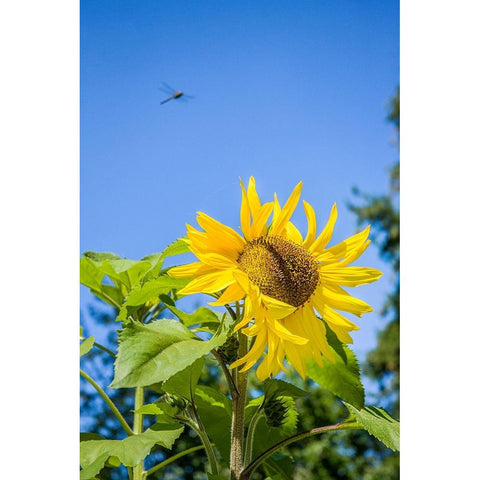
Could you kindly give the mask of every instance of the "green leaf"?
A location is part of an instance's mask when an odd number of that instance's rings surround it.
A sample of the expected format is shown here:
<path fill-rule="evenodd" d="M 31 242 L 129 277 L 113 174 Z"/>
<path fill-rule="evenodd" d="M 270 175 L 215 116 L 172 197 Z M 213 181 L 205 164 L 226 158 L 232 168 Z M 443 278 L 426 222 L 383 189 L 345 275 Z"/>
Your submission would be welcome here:
<path fill-rule="evenodd" d="M 80 259 L 80 283 L 88 287 L 93 294 L 108 304 L 118 308 L 123 301 L 124 295 L 120 288 L 102 283 L 105 274 L 101 269 L 99 264 L 88 258 L 85 257 Z"/>
<path fill-rule="evenodd" d="M 262 463 L 262 466 L 265 472 L 269 476 L 266 480 L 270 479 L 273 480 L 291 480 L 294 476 L 294 466 L 293 457 L 285 455 L 276 452 Z"/>
<path fill-rule="evenodd" d="M 109 252 L 101 252 L 87 251 L 83 253 L 83 257 L 88 258 L 93 261 L 96 262 L 101 263 L 105 260 L 118 260 L 122 258 L 113 253 Z"/>
<path fill-rule="evenodd" d="M 357 422 L 361 424 L 370 434 L 374 436 L 390 449 L 394 451 L 399 451 L 400 447 L 400 423 L 394 419 L 384 410 L 380 408 L 372 406 L 367 406 L 359 410 L 358 411 L 355 407 L 344 402 L 348 409 L 354 416 Z"/>
<path fill-rule="evenodd" d="M 80 443 L 80 464 L 86 472 L 83 476 L 87 479 L 99 472 L 109 457 L 116 457 L 123 465 L 132 467 L 137 465 L 147 456 L 154 445 L 157 444 L 171 450 L 172 445 L 182 432 L 184 427 L 177 423 L 157 423 L 141 434 L 130 436 L 122 440 L 89 440 Z M 92 474 L 90 471 L 97 470 Z"/>
<path fill-rule="evenodd" d="M 158 423 L 164 422 L 168 423 L 172 421 L 178 411 L 178 409 L 174 407 L 160 400 L 154 403 L 144 405 L 140 408 L 134 411 L 138 413 L 150 415 L 155 415 Z"/>
<path fill-rule="evenodd" d="M 117 321 L 122 321 L 126 320 L 128 316 L 144 305 L 153 305 L 159 302 L 160 295 L 164 295 L 175 289 L 179 289 L 184 287 L 188 283 L 188 279 L 176 279 L 172 278 L 167 275 L 163 275 L 153 280 L 151 280 L 143 284 L 137 284 L 128 295 L 120 310 Z"/>
<path fill-rule="evenodd" d="M 226 410 L 230 417 L 232 413 L 232 401 L 217 389 L 204 385 L 198 385 L 195 390 L 195 396 L 196 400 L 201 399 L 206 402 L 213 406 L 216 406 Z"/>
<path fill-rule="evenodd" d="M 356 407 L 361 409 L 364 405 L 364 401 L 365 395 L 363 386 L 361 381 L 359 365 L 356 357 L 349 347 L 339 342 L 335 335 L 331 336 L 331 332 L 327 328 L 327 339 L 332 348 L 332 350 L 335 360 L 335 364 L 324 359 L 324 366 L 320 367 L 313 359 L 307 360 L 307 375 L 318 384 Z"/>
<path fill-rule="evenodd" d="M 157 299 L 160 295 L 169 293 L 171 290 L 183 288 L 188 282 L 188 280 L 182 279 L 177 279 L 170 277 L 167 275 L 162 275 L 156 279 L 148 282 L 140 286 L 140 285 L 136 287 L 131 291 L 126 300 L 126 304 L 130 306 L 138 306 L 143 305 L 149 301 Z"/>
<path fill-rule="evenodd" d="M 195 403 L 200 417 L 209 437 L 214 442 L 215 446 L 224 460 L 228 461 L 230 453 L 231 417 L 231 400 L 217 390 L 207 386 L 197 386 L 195 393 Z"/>
<path fill-rule="evenodd" d="M 183 324 L 187 326 L 191 326 L 199 324 L 209 324 L 216 327 L 221 320 L 221 316 L 217 313 L 206 307 L 200 307 L 194 312 L 190 314 L 184 312 L 180 310 L 174 306 L 165 302 L 165 306 L 177 316 L 181 320 Z"/>
<path fill-rule="evenodd" d="M 178 239 L 168 246 L 167 247 L 162 253 L 163 257 L 165 258 L 171 256 L 182 254 L 190 252 L 189 246 L 187 242 L 185 241 L 187 237 L 183 237 Z"/>
<path fill-rule="evenodd" d="M 91 260 L 87 258 L 82 258 L 80 261 L 80 283 L 86 286 L 95 291 L 101 292 L 102 282 L 104 275 L 99 269 L 97 265 Z"/>
<path fill-rule="evenodd" d="M 290 383 L 277 379 L 266 379 L 263 385 L 264 393 L 267 398 L 272 398 L 278 396 L 283 395 L 295 398 L 307 396 L 309 393 L 301 389 Z"/>
<path fill-rule="evenodd" d="M 147 281 L 157 277 L 160 273 L 165 259 L 170 256 L 181 254 L 189 252 L 188 244 L 182 239 L 178 239 L 168 246 L 163 252 L 150 255 L 142 258 L 143 261 L 147 261 L 151 263 L 151 267 L 146 273 L 143 280 Z"/>
<path fill-rule="evenodd" d="M 162 390 L 170 394 L 179 395 L 191 401 L 191 392 L 194 392 L 202 371 L 205 361 L 203 357 L 197 360 L 191 365 L 190 365 L 185 369 L 171 377 L 162 384 Z"/>
<path fill-rule="evenodd" d="M 101 435 L 96 433 L 86 432 L 81 432 L 80 435 L 80 442 L 90 440 L 102 440 L 106 438 Z"/>
<path fill-rule="evenodd" d="M 143 274 L 151 268 L 151 263 L 144 261 L 139 261 L 127 259 L 119 259 L 117 260 L 105 260 L 99 267 L 100 271 L 109 276 L 112 281 L 118 286 L 123 285 L 130 291 L 136 284 L 139 281 Z"/>
<path fill-rule="evenodd" d="M 94 344 L 95 340 L 94 336 L 91 336 L 86 339 L 80 344 L 80 357 L 84 355 L 90 351 Z"/>
<path fill-rule="evenodd" d="M 162 319 L 146 325 L 136 322 L 132 322 L 125 326 L 119 333 L 119 349 L 115 364 L 115 373 L 111 388 L 145 386 L 165 380 L 185 367 L 179 369 L 175 369 L 175 359 L 172 355 L 168 355 L 168 347 L 174 346 L 185 341 L 190 340 L 195 336 L 178 321 Z M 173 373 L 162 371 L 165 366 Z"/>
<path fill-rule="evenodd" d="M 207 342 L 197 337 L 178 321 L 162 319 L 145 325 L 132 321 L 119 332 L 120 342 L 118 354 L 115 363 L 115 373 L 111 388 L 122 388 L 151 385 L 159 382 L 163 382 L 192 364 L 198 359 L 209 353 L 213 349 L 225 343 L 232 323 L 226 320 L 219 327 L 215 335 Z"/>
<path fill-rule="evenodd" d="M 101 454 L 90 463 L 81 469 L 80 474 L 80 480 L 91 480 L 95 479 L 95 475 L 99 473 L 105 465 L 109 457 L 108 453 Z"/>

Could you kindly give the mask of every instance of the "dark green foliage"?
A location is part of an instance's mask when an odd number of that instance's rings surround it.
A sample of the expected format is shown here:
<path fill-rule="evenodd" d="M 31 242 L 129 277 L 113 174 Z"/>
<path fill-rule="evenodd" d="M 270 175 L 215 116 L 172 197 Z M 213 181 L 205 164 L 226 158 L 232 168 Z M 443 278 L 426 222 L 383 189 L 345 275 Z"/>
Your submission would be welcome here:
<path fill-rule="evenodd" d="M 388 194 L 383 196 L 373 196 L 357 192 L 362 201 L 362 205 L 351 205 L 351 209 L 357 214 L 359 225 L 372 224 L 372 239 L 378 247 L 380 256 L 391 264 L 396 280 L 392 291 L 383 305 L 382 314 L 390 320 L 379 334 L 376 348 L 371 351 L 364 366 L 364 373 L 373 379 L 377 380 L 382 397 L 387 399 L 391 412 L 398 417 L 399 410 L 398 397 L 400 358 L 399 337 L 400 323 L 399 300 L 400 291 L 399 280 L 399 243 L 400 239 L 399 222 L 400 216 L 398 202 L 400 180 L 399 175 L 399 161 L 396 161 L 390 171 L 390 190 Z M 399 89 L 390 102 L 387 118 L 395 127 L 397 146 L 400 133 L 400 106 Z"/>

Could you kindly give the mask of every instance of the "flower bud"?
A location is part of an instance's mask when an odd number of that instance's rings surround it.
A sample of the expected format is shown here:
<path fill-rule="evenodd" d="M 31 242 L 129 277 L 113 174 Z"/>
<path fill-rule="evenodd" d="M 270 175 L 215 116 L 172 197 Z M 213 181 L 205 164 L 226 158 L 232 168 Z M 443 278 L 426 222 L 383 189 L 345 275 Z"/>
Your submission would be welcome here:
<path fill-rule="evenodd" d="M 186 409 L 188 405 L 187 401 L 183 398 L 177 395 L 167 393 L 162 396 L 161 400 L 169 405 L 173 408 L 177 410 L 177 413 L 182 411 Z"/>
<path fill-rule="evenodd" d="M 287 404 L 283 401 L 279 399 L 270 399 L 266 404 L 264 408 L 264 412 L 266 417 L 266 422 L 268 426 L 273 427 L 280 427 L 286 419 L 286 416 L 288 412 L 288 408 Z"/>
<path fill-rule="evenodd" d="M 232 336 L 227 339 L 224 345 L 218 347 L 217 351 L 222 360 L 226 364 L 230 364 L 238 359 L 238 352 L 239 342 L 237 336 Z"/>

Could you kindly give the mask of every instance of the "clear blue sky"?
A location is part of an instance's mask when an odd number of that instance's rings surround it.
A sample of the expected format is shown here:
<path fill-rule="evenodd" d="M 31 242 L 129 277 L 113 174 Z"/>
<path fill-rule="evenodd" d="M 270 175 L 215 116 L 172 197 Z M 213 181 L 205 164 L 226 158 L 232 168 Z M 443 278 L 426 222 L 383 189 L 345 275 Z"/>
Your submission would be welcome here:
<path fill-rule="evenodd" d="M 299 180 L 304 182 L 303 197 L 313 205 L 323 223 L 334 201 L 339 205 L 339 217 L 333 241 L 337 242 L 356 231 L 355 217 L 346 208 L 354 185 L 369 193 L 386 193 L 388 186 L 388 168 L 398 156 L 391 142 L 393 127 L 385 122 L 387 100 L 392 96 L 399 82 L 399 6 L 397 0 L 284 1 L 199 2 L 131 1 L 102 2 L 82 0 L 80 5 L 81 35 L 81 250 L 112 251 L 124 257 L 137 259 L 160 250 L 185 232 L 185 223 L 195 223 L 195 212 L 201 210 L 231 226 L 239 226 L 240 191 L 237 177 L 255 176 L 261 198 L 267 202 L 276 191 L 282 203 Z M 377 311 L 359 321 L 362 330 L 354 333 L 354 350 L 362 357 L 375 343 L 375 333 L 383 323 L 377 312 L 391 286 L 392 277 L 372 246 L 362 258 L 362 264 L 382 269 L 386 274 L 378 283 L 353 290 L 355 294 L 372 304 Z M 157 89 L 163 81 L 196 97 L 188 102 L 172 101 L 160 106 L 165 95 Z M 83 286 L 80 299 L 83 306 L 93 298 Z M 297 222 L 304 229 L 303 209 L 298 209 Z"/>

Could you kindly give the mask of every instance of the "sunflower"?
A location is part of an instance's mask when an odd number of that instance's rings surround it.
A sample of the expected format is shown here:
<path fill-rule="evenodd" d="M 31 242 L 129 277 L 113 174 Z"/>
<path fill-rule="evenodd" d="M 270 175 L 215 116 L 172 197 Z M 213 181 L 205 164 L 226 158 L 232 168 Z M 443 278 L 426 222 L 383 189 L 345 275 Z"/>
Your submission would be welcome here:
<path fill-rule="evenodd" d="M 353 343 L 349 332 L 359 328 L 338 311 L 348 312 L 359 317 L 373 310 L 367 303 L 350 295 L 343 287 L 351 287 L 373 282 L 383 274 L 375 269 L 348 265 L 357 259 L 369 245 L 369 227 L 336 245 L 326 248 L 332 236 L 338 210 L 334 203 L 325 227 L 318 236 L 316 216 L 313 207 L 304 200 L 303 204 L 308 223 L 308 230 L 305 238 L 290 220 L 300 198 L 302 182 L 296 186 L 285 204 L 281 207 L 275 194 L 274 201 L 262 204 L 256 191 L 255 180 L 251 176 L 247 191 L 241 181 L 242 198 L 240 216 L 242 236 L 234 230 L 199 211 L 197 219 L 202 231 L 187 224 L 187 236 L 190 250 L 198 258 L 198 262 L 172 268 L 168 273 L 174 278 L 194 278 L 180 293 L 184 295 L 199 293 L 220 295 L 211 305 L 219 306 L 243 300 L 243 316 L 235 326 L 235 330 L 255 339 L 251 348 L 244 356 L 231 364 L 230 368 L 242 367 L 242 372 L 251 368 L 267 352 L 256 370 L 259 380 L 286 370 L 284 364 L 285 357 L 303 379 L 306 374 L 306 360 L 312 358 L 322 367 L 325 360 L 335 362 L 327 340 L 325 322 L 342 343 Z M 323 320 L 317 317 L 316 311 Z"/>

